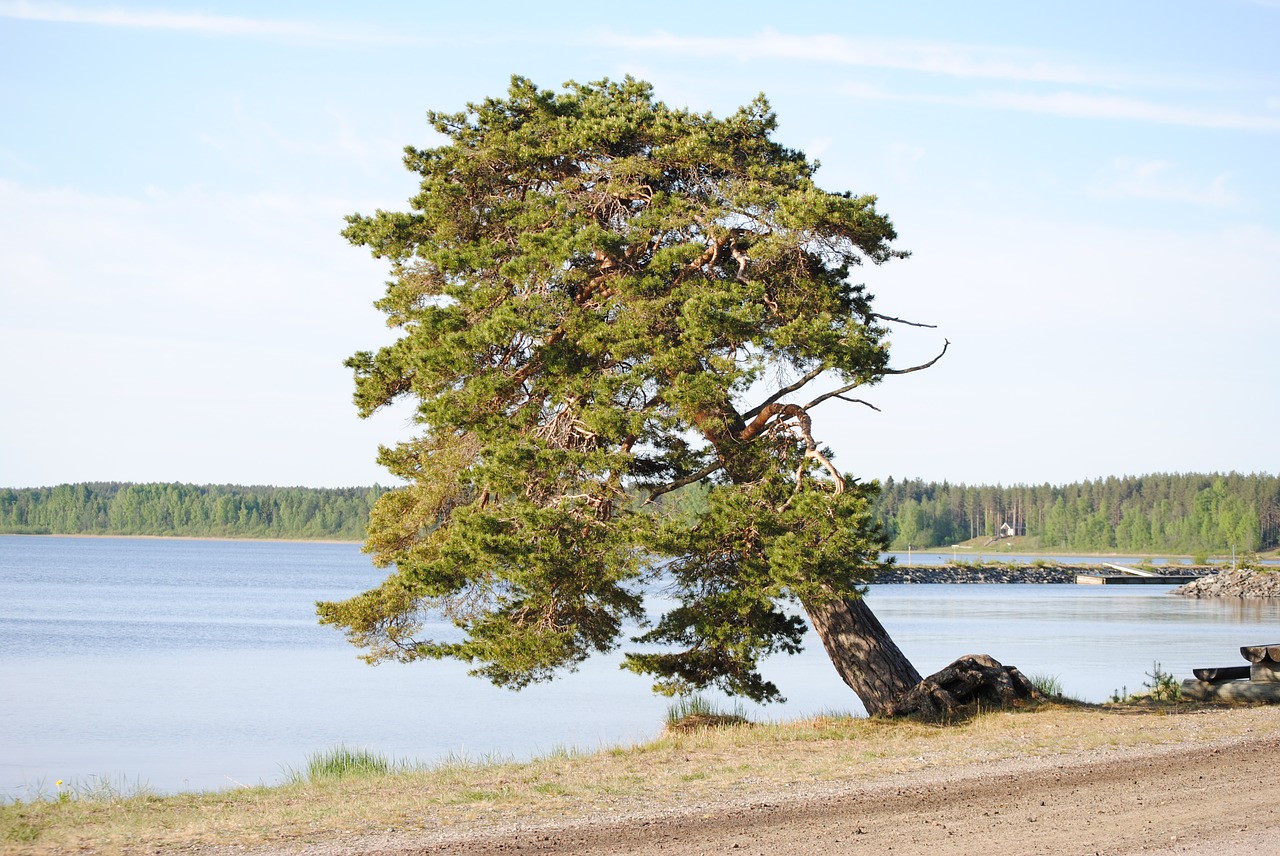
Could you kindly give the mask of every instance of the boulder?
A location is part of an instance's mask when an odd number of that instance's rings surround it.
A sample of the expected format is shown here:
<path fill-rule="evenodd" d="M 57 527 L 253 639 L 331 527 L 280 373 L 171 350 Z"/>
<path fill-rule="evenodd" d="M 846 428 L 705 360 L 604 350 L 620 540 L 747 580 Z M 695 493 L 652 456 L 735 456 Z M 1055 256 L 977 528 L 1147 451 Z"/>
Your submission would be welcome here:
<path fill-rule="evenodd" d="M 1171 593 L 1194 598 L 1280 598 L 1280 569 L 1274 570 L 1239 569 L 1234 571 L 1224 571 L 1200 578 L 1175 589 Z"/>

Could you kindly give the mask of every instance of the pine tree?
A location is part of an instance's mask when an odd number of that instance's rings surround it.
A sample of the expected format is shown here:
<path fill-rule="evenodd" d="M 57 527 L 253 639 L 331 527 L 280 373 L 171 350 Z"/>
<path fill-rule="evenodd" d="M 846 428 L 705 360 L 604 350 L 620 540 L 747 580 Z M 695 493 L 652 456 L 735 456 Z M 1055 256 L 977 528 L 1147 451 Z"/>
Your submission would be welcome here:
<path fill-rule="evenodd" d="M 897 234 L 872 197 L 822 191 L 813 182 L 815 163 L 772 140 L 777 120 L 762 96 L 726 119 L 670 108 L 639 80 L 569 85 L 559 94 L 515 77 L 506 98 L 490 99 L 456 114 L 428 114 L 447 145 L 406 151 L 405 164 L 422 179 L 409 211 L 350 217 L 345 237 L 391 262 L 392 280 L 378 306 L 401 336 L 395 344 L 352 357 L 358 409 L 364 416 L 404 396 L 416 401 L 417 437 L 381 452 L 381 463 L 409 485 L 382 496 L 372 513 L 366 550 L 392 573 L 380 587 L 350 600 L 319 604 L 321 621 L 342 628 L 369 660 L 457 657 L 497 684 L 520 688 L 620 645 L 626 625 L 645 621 L 644 583 L 662 572 L 675 604 L 634 641 L 663 648 L 627 653 L 624 662 L 670 694 L 710 685 L 763 701 L 779 694 L 756 668 L 767 654 L 798 651 L 805 625 L 788 606 L 802 604 L 841 674 L 875 713 L 920 680 L 859 597 L 886 543 L 871 511 L 877 490 L 838 470 L 820 439 L 820 416 L 855 390 L 907 369 L 890 368 L 886 324 L 864 286 L 849 282 L 855 268 L 906 256 L 891 245 Z M 706 487 L 706 510 L 699 519 L 653 512 L 661 496 L 689 484 Z M 427 614 L 451 619 L 457 632 L 437 638 L 419 638 Z"/>

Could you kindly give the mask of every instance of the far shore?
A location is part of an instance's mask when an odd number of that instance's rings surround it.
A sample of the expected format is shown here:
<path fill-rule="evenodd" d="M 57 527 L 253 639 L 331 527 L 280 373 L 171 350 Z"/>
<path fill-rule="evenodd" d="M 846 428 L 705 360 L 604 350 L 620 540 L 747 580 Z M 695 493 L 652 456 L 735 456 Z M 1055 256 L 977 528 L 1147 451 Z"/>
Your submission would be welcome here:
<path fill-rule="evenodd" d="M 998 558 L 1004 554 L 1020 557 L 1048 557 L 1106 559 L 1135 558 L 1157 560 L 1182 560 L 1185 565 L 1193 559 L 1188 554 L 1124 552 L 1076 552 L 1067 550 L 1018 547 L 1010 550 L 1002 551 L 979 547 L 968 547 L 969 553 L 954 554 L 952 549 L 940 547 L 906 550 L 887 550 L 885 554 L 939 557 L 952 556 L 958 563 L 973 564 L 975 556 L 981 556 L 984 564 L 1009 564 Z M 216 541 L 235 542 L 364 544 L 363 539 L 262 537 L 256 536 L 180 535 L 89 533 L 0 532 L 0 536 L 50 538 L 177 540 Z M 1209 566 L 1230 563 L 1232 557 L 1214 555 L 1209 557 Z M 1257 554 L 1261 561 L 1280 561 L 1280 551 Z M 899 560 L 899 565 L 907 564 Z"/>
<path fill-rule="evenodd" d="M 228 542 L 293 543 L 321 543 L 362 545 L 362 540 L 318 538 L 285 538 L 196 535 L 162 535 L 87 533 L 0 533 L 0 537 L 66 538 L 89 539 L 209 541 Z"/>

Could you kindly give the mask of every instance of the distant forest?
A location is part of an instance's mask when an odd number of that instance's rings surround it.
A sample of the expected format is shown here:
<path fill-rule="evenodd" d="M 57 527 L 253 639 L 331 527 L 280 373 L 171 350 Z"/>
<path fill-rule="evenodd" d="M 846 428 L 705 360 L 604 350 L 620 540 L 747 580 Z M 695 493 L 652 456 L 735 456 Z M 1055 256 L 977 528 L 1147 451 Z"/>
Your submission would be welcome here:
<path fill-rule="evenodd" d="M 322 488 L 179 484 L 81 483 L 29 489 L 0 489 L 0 534 L 78 534 L 352 540 L 363 540 L 370 507 L 386 489 L 378 487 L 328 489 Z"/>
<path fill-rule="evenodd" d="M 1280 541 L 1280 476 L 1227 474 L 1164 474 L 1102 479 L 1065 485 L 972 486 L 888 478 L 875 508 L 895 550 L 947 547 L 975 539 L 992 540 L 1004 531 L 1019 537 L 1019 549 L 1089 553 L 1124 552 L 1203 556 L 1235 553 L 1242 555 L 1275 549 Z M 697 484 L 661 498 L 670 511 L 696 516 L 706 505 L 706 487 Z"/>
<path fill-rule="evenodd" d="M 1193 555 L 1258 552 L 1275 549 L 1280 541 L 1280 476 L 1228 474 L 1164 474 L 1102 479 L 1061 486 L 965 486 L 916 480 L 896 481 L 890 477 L 884 484 L 878 510 L 896 549 L 948 546 L 977 537 L 993 537 L 1005 529 L 1027 537 L 1026 547 L 1087 552 L 1171 553 Z"/>
<path fill-rule="evenodd" d="M 1227 474 L 1165 474 L 1103 479 L 1066 485 L 971 486 L 890 478 L 883 483 L 877 511 L 895 549 L 945 547 L 975 538 L 994 538 L 1004 530 L 1024 537 L 1022 548 L 1084 552 L 1172 553 L 1190 555 L 1262 552 L 1280 547 L 1280 476 Z M 0 489 L 0 534 L 75 534 L 363 540 L 370 507 L 387 488 L 377 486 L 341 489 L 220 485 L 87 483 L 25 489 Z M 667 507 L 696 514 L 705 503 L 705 490 L 694 486 L 663 498 Z"/>

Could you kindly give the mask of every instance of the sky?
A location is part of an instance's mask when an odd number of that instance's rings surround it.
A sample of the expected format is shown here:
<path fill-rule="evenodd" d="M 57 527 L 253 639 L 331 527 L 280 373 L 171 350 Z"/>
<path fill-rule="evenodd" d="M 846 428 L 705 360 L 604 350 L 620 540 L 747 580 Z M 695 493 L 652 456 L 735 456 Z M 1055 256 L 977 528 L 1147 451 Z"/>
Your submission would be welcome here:
<path fill-rule="evenodd" d="M 412 436 L 408 406 L 358 419 L 345 357 L 393 341 L 374 304 L 388 277 L 387 265 L 340 237 L 345 214 L 404 209 L 416 186 L 400 161 L 404 145 L 439 145 L 424 116 L 504 94 L 513 73 L 555 90 L 565 82 L 642 77 L 667 104 L 725 115 L 764 92 L 778 114 L 777 140 L 820 160 L 820 187 L 877 196 L 911 258 L 858 270 L 882 313 L 938 326 L 895 330 L 892 363 L 914 366 L 952 344 L 938 365 L 860 392 L 878 411 L 833 400 L 814 411 L 814 433 L 855 476 L 1026 485 L 1158 472 L 1279 472 L 1280 393 L 1280 0 L 1044 4 L 1020 2 L 557 3 L 319 2 L 45 2 L 0 0 L 0 486 L 30 487 L 88 480 L 331 486 L 396 483 L 375 461 L 377 447 Z"/>

